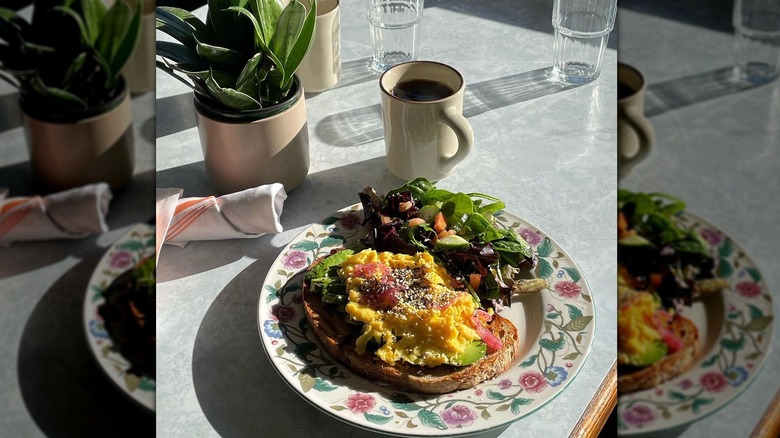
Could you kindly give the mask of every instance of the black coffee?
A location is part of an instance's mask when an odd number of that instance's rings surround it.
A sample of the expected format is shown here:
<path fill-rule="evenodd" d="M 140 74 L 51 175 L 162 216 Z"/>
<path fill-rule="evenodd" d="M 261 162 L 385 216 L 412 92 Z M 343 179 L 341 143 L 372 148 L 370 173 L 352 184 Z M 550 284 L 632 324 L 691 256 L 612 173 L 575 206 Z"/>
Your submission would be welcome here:
<path fill-rule="evenodd" d="M 618 99 L 622 99 L 628 97 L 632 95 L 636 92 L 633 88 L 627 85 L 622 83 L 618 83 Z"/>
<path fill-rule="evenodd" d="M 432 101 L 442 99 L 451 95 L 455 92 L 446 85 L 437 81 L 425 79 L 414 79 L 396 84 L 392 91 L 393 95 L 401 99 L 415 101 Z"/>

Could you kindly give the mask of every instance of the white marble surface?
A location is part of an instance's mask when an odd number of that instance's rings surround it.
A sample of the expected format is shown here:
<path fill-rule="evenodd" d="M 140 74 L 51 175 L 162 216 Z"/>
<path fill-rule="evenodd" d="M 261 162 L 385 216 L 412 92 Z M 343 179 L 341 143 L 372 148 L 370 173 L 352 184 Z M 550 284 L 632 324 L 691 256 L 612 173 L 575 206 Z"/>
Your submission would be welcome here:
<path fill-rule="evenodd" d="M 620 29 L 620 61 L 636 66 L 646 77 L 649 88 L 646 109 L 656 134 L 656 149 L 619 185 L 635 190 L 668 192 L 686 201 L 690 212 L 714 224 L 737 242 L 758 265 L 775 300 L 776 313 L 780 299 L 780 256 L 777 247 L 780 243 L 780 205 L 777 201 L 780 187 L 780 81 L 754 88 L 743 88 L 726 81 L 731 64 L 732 33 L 690 24 L 684 15 L 675 20 L 654 15 L 652 5 L 630 2 L 645 9 L 644 14 L 622 9 L 618 17 Z M 681 429 L 669 431 L 668 435 L 689 438 L 720 436 L 748 436 L 780 386 L 776 371 L 780 366 L 780 336 L 776 335 L 774 347 L 756 380 L 736 399 L 715 414 Z M 727 29 L 730 12 L 720 14 Z"/>
<path fill-rule="evenodd" d="M 483 435 L 495 437 L 568 436 L 615 359 L 615 269 L 616 243 L 614 229 L 616 174 L 616 51 L 608 49 L 601 79 L 592 84 L 566 89 L 544 78 L 551 65 L 551 2 L 451 2 L 427 3 L 421 29 L 420 58 L 446 62 L 461 71 L 467 83 L 465 113 L 474 129 L 476 149 L 451 175 L 438 183 L 442 188 L 489 193 L 505 201 L 510 211 L 534 223 L 560 243 L 578 264 L 592 290 L 596 306 L 595 342 L 583 369 L 562 394 L 538 411 L 511 425 Z M 377 77 L 366 69 L 370 49 L 367 24 L 361 1 L 342 1 L 342 56 L 344 75 L 337 87 L 306 99 L 312 161 L 306 182 L 289 194 L 281 217 L 284 233 L 237 241 L 193 242 L 183 248 L 163 246 L 158 269 L 158 363 L 157 434 L 166 437 L 264 436 L 289 437 L 371 436 L 375 434 L 350 426 L 316 410 L 285 384 L 268 362 L 259 340 L 256 312 L 262 279 L 282 248 L 309 224 L 322 219 L 343 207 L 358 202 L 357 192 L 370 185 L 382 193 L 403 183 L 385 169 Z M 157 187 L 183 187 L 185 196 L 214 194 L 204 169 L 189 89 L 159 70 L 157 78 Z"/>
<path fill-rule="evenodd" d="M 146 221 L 154 215 L 155 158 L 154 141 L 154 93 L 149 92 L 132 97 L 133 131 L 135 146 L 135 169 L 133 177 L 126 187 L 114 193 L 106 217 L 110 232 L 72 241 L 15 242 L 10 248 L 0 248 L 0 386 L 0 435 L 17 437 L 94 436 L 154 436 L 155 417 L 135 404 L 105 377 L 88 348 L 83 327 L 83 304 L 90 276 L 108 247 L 137 223 Z M 16 91 L 4 81 L 0 81 L 0 186 L 10 189 L 9 197 L 38 194 L 30 169 Z M 21 13 L 29 13 L 32 9 L 26 8 Z"/>

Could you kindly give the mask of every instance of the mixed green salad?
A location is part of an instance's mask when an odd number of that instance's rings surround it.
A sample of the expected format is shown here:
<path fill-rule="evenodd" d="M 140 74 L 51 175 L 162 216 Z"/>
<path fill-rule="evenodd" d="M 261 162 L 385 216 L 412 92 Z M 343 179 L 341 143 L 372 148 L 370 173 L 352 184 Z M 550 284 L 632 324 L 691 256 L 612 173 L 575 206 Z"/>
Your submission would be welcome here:
<path fill-rule="evenodd" d="M 673 307 L 674 302 L 680 300 L 686 305 L 690 305 L 693 294 L 697 286 L 717 275 L 717 258 L 713 256 L 711 247 L 694 228 L 682 224 L 680 218 L 686 207 L 685 202 L 669 194 L 654 192 L 648 193 L 619 189 L 618 194 L 618 263 L 621 276 L 633 288 L 639 290 L 651 290 L 659 295 L 665 307 Z M 722 282 L 716 282 L 715 286 L 722 287 Z"/>
<path fill-rule="evenodd" d="M 323 294 L 323 302 L 342 303 L 346 300 L 343 282 L 339 281 L 333 269 L 339 266 L 348 255 L 365 248 L 404 254 L 412 254 L 425 251 L 430 252 L 438 263 L 445 267 L 454 278 L 462 281 L 483 307 L 499 310 L 503 306 L 510 306 L 512 293 L 535 291 L 547 286 L 546 281 L 530 278 L 537 260 L 531 246 L 512 229 L 500 223 L 495 216 L 506 207 L 502 201 L 486 194 L 454 192 L 438 188 L 426 178 L 418 178 L 408 182 L 382 196 L 369 186 L 359 193 L 364 216 L 361 224 L 368 230 L 355 247 L 345 249 L 330 256 L 311 269 L 307 276 L 314 290 Z"/>

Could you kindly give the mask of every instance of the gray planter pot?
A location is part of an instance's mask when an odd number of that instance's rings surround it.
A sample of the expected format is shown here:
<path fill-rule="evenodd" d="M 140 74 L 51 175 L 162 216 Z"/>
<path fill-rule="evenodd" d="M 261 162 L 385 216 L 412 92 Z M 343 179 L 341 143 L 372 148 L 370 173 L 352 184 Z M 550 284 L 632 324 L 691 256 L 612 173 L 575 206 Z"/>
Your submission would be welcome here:
<path fill-rule="evenodd" d="M 112 190 L 122 188 L 132 176 L 134 168 L 134 140 L 133 136 L 131 102 L 127 87 L 123 84 L 123 92 L 101 108 L 92 108 L 82 113 L 58 114 L 47 114 L 44 108 L 32 107 L 21 100 L 23 124 L 34 178 L 50 190 L 58 191 L 98 182 L 107 182 Z"/>
<path fill-rule="evenodd" d="M 308 173 L 310 163 L 308 129 L 304 94 L 296 76 L 292 98 L 278 105 L 257 111 L 227 112 L 215 108 L 195 94 L 194 98 L 199 136 L 208 178 L 220 193 L 230 193 L 254 187 L 278 182 L 283 184 L 288 194 L 303 182 Z"/>

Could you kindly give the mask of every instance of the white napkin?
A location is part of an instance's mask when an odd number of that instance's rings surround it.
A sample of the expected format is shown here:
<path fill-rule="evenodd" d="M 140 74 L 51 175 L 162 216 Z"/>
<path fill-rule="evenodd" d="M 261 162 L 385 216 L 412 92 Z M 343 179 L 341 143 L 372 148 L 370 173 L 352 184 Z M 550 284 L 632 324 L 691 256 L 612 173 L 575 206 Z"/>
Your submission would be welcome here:
<path fill-rule="evenodd" d="M 113 195 L 108 184 L 101 182 L 71 189 L 44 196 L 7 197 L 8 189 L 0 189 L 0 246 L 7 247 L 16 241 L 71 239 L 83 238 L 93 233 L 106 233 L 108 229 L 105 219 Z"/>
<path fill-rule="evenodd" d="M 267 233 L 281 233 L 283 229 L 280 222 L 280 218 L 287 195 L 282 184 L 274 183 L 216 197 L 212 196 L 181 198 L 183 190 L 178 188 L 157 189 L 157 226 L 158 250 L 161 243 L 185 247 L 190 241 L 203 240 L 217 240 L 241 238 L 255 238 Z"/>

